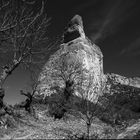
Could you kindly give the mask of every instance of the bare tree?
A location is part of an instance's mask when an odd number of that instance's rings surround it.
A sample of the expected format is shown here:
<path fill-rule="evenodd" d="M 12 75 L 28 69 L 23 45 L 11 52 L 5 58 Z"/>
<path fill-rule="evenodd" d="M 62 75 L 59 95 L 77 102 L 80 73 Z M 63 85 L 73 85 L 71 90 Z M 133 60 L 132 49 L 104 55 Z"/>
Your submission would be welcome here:
<path fill-rule="evenodd" d="M 35 2 L 29 6 L 26 2 L 27 1 L 23 1 L 13 0 L 14 1 L 9 0 L 6 4 L 3 0 L 2 2 L 1 11 L 0 19 L 1 17 L 0 24 L 0 32 L 1 40 L 0 38 L 1 46 L 1 53 L 7 53 L 12 56 L 10 63 L 2 67 L 3 70 L 1 74 L 0 81 L 0 83 L 1 89 L 3 85 L 8 76 L 22 63 L 28 64 L 26 63 L 33 61 L 32 56 L 36 54 L 38 55 L 44 51 L 46 51 L 41 47 L 43 46 L 42 42 L 47 40 L 46 30 L 49 24 L 49 19 L 44 11 L 45 4 L 45 0 L 42 0 L 42 4 L 41 4 L 38 12 L 35 12 L 33 8 Z M 48 49 L 46 46 L 46 50 Z M 37 46 L 40 45 L 39 47 Z"/>
<path fill-rule="evenodd" d="M 21 105 L 21 107 L 26 108 L 24 109 L 30 113 L 33 113 L 35 115 L 33 110 L 34 110 L 32 106 L 32 101 L 33 103 L 34 96 L 36 92 L 39 92 L 37 88 L 38 84 L 38 74 L 39 68 L 36 66 L 35 67 L 31 67 L 29 68 L 30 74 L 30 78 L 31 82 L 30 87 L 31 87 L 31 91 L 25 92 L 22 90 L 20 90 L 20 94 L 26 96 L 26 100 L 25 100 L 24 104 Z M 36 68 L 35 70 L 32 68 Z M 38 72 L 37 70 L 37 67 L 38 68 Z"/>
<path fill-rule="evenodd" d="M 20 106 L 23 107 L 24 107 L 26 111 L 29 111 L 27 112 L 31 113 L 31 105 L 33 97 L 33 93 L 32 95 L 31 92 L 26 92 L 28 93 L 23 92 L 23 89 L 22 91 L 21 89 L 20 94 L 26 96 L 27 98 L 24 104 L 25 105 Z"/>
<path fill-rule="evenodd" d="M 51 106 L 53 106 L 55 103 L 55 107 L 53 107 L 56 110 L 58 107 L 58 110 L 61 110 L 58 114 L 57 111 L 53 111 L 54 113 L 52 114 L 56 117 L 54 118 L 62 118 L 67 109 L 65 107 L 67 106 L 65 106 L 68 102 L 71 96 L 74 91 L 76 79 L 78 79 L 80 76 L 82 69 L 81 70 L 82 63 L 74 53 L 66 52 L 59 57 L 60 58 L 54 57 L 53 57 L 50 59 L 46 73 L 44 73 L 46 78 L 45 81 L 47 83 L 46 86 L 49 82 L 49 90 L 52 90 L 50 91 L 57 94 L 53 95 L 52 96 L 53 99 L 49 99 L 52 101 Z M 56 96 L 56 97 L 53 96 L 57 95 Z M 61 99 L 60 100 L 60 101 L 57 100 Z M 49 96 L 48 98 L 50 98 Z M 52 108 L 51 110 L 53 110 Z M 60 97 L 61 96 L 63 97 Z"/>
<path fill-rule="evenodd" d="M 0 3 L 0 56 L 1 62 L 3 66 L 1 67 L 0 80 L 0 89 L 3 89 L 3 86 L 7 78 L 22 64 L 26 67 L 26 66 L 30 66 L 32 64 L 38 64 L 42 63 L 44 58 L 46 55 L 48 51 L 52 46 L 52 44 L 48 44 L 47 29 L 49 24 L 50 19 L 47 15 L 45 9 L 46 4 L 46 0 L 37 1 L 37 0 L 32 1 L 24 0 L 1 0 Z M 4 92 L 0 92 L 1 95 Z M 1 101 L 3 102 L 2 98 Z"/>
<path fill-rule="evenodd" d="M 82 119 L 86 124 L 87 128 L 86 137 L 88 140 L 90 137 L 90 129 L 92 124 L 97 117 L 102 120 L 105 121 L 101 118 L 105 117 L 105 113 L 109 115 L 110 115 L 105 122 L 111 124 L 112 126 L 117 125 L 123 125 L 123 123 L 121 119 L 121 115 L 113 110 L 117 104 L 117 102 L 121 102 L 121 100 L 124 100 L 122 95 L 124 91 L 126 91 L 125 93 L 129 93 L 130 91 L 129 87 L 123 86 L 125 85 L 116 84 L 116 83 L 111 87 L 109 92 L 107 94 L 105 90 L 104 92 L 106 82 L 105 84 L 103 82 L 102 89 L 103 94 L 98 96 L 98 91 L 97 93 L 93 92 L 97 90 L 94 89 L 98 87 L 96 86 L 98 85 L 94 84 L 94 74 L 91 74 L 87 80 L 83 79 L 83 77 L 81 77 L 81 78 L 78 85 L 78 89 L 81 96 L 82 97 L 77 99 L 79 100 L 74 101 L 74 99 L 72 99 L 71 106 L 72 107 L 70 111 L 78 117 Z M 92 93 L 95 97 L 95 102 L 91 102 L 89 99 L 89 95 L 91 95 Z M 129 101 L 128 98 L 127 101 Z M 94 138 L 94 136 L 91 137 Z M 107 81 L 110 82 L 112 81 Z M 127 96 L 126 94 L 124 95 Z M 86 81 L 86 85 L 85 83 Z M 121 93 L 121 97 L 120 95 Z M 111 121 L 110 119 L 111 117 Z M 124 125 L 125 127 L 125 124 Z"/>
<path fill-rule="evenodd" d="M 103 82 L 101 87 L 97 87 L 99 86 L 98 81 L 96 81 L 94 73 L 86 69 L 83 65 L 83 61 L 81 55 L 80 57 L 76 54 L 73 52 L 57 52 L 50 60 L 48 64 L 46 66 L 47 71 L 43 71 L 45 72 L 43 73 L 47 79 L 45 79 L 45 83 L 50 83 L 50 89 L 54 92 L 58 94 L 59 95 L 63 93 L 64 97 L 59 99 L 57 95 L 56 102 L 54 98 L 53 97 L 53 101 L 59 108 L 66 109 L 68 109 L 68 111 L 83 119 L 86 124 L 87 128 L 87 138 L 89 138 L 90 134 L 90 129 L 94 119 L 98 115 L 102 113 L 103 108 L 101 107 L 102 105 L 100 102 L 101 98 L 99 98 L 99 94 L 97 88 L 102 88 L 101 91 L 104 89 L 104 84 Z M 74 93 L 79 95 L 77 96 L 70 96 Z M 62 112 L 60 119 L 64 115 L 65 111 L 65 109 L 63 114 Z M 54 108 L 57 109 L 53 112 L 56 113 L 58 109 L 57 107 Z M 94 99 L 94 102 L 91 102 L 91 98 Z M 78 100 L 73 99 L 76 97 Z M 59 103 L 62 102 L 61 104 Z"/>
<path fill-rule="evenodd" d="M 66 87 L 67 86 L 70 84 L 72 87 L 73 83 L 74 85 L 77 78 L 78 80 L 78 76 L 79 78 L 82 70 L 81 68 L 83 64 L 82 65 L 82 60 L 79 59 L 79 55 L 78 57 L 75 53 L 71 52 L 65 52 L 61 55 L 60 53 L 60 57 L 58 54 L 56 54 L 53 56 L 51 58 L 47 66 L 45 67 L 48 67 L 46 72 L 47 73 L 43 73 L 45 76 L 48 83 L 51 83 L 51 87 L 52 87 L 54 83 L 54 85 L 62 86 Z"/>
<path fill-rule="evenodd" d="M 73 114 L 77 116 L 75 117 L 81 118 L 86 124 L 87 131 L 86 134 L 87 139 L 89 139 L 90 133 L 91 124 L 92 124 L 94 119 L 95 119 L 97 111 L 98 103 L 99 99 L 98 101 L 98 93 L 95 93 L 95 88 L 97 88 L 96 83 L 93 87 L 94 79 L 94 74 L 89 74 L 88 77 L 85 77 L 84 72 L 83 74 L 79 80 L 77 84 L 77 88 L 79 95 L 78 99 L 77 100 L 73 99 L 78 97 L 74 97 L 72 100 L 74 101 L 71 101 L 71 105 L 72 107 L 70 111 Z M 94 96 L 95 99 L 94 102 L 92 102 L 90 101 L 90 97 L 91 95 Z"/>
<path fill-rule="evenodd" d="M 62 92 L 63 93 L 65 98 L 67 98 L 66 102 L 61 104 L 62 105 L 59 104 L 60 107 L 67 109 L 67 111 L 73 114 L 73 113 L 80 118 L 82 118 L 86 124 L 87 128 L 87 134 L 86 132 L 87 138 L 89 138 L 91 125 L 97 114 L 101 113 L 102 108 L 101 107 L 99 104 L 100 99 L 97 98 L 99 98 L 99 94 L 96 89 L 99 88 L 98 85 L 97 81 L 93 78 L 95 78 L 94 73 L 92 73 L 89 71 L 84 67 L 83 68 L 82 58 L 80 61 L 80 58 L 73 53 L 68 52 L 61 55 L 59 59 L 58 58 L 56 63 L 56 61 L 51 63 L 53 66 L 54 72 L 53 70 L 49 73 L 51 78 L 56 82 L 55 84 L 57 88 L 54 88 L 52 84 L 52 89 L 57 91 L 55 92 L 59 94 Z M 63 81 L 65 86 L 64 87 L 62 91 L 61 91 L 59 86 L 59 89 L 56 81 L 58 80 L 59 82 Z M 94 102 L 91 101 L 91 97 L 93 99 L 94 97 Z M 78 96 L 72 96 L 73 93 L 73 95 L 78 94 Z M 75 101 L 75 97 L 79 99 Z M 56 100 L 57 104 L 61 102 L 57 101 Z M 103 82 L 102 84 L 102 91 L 103 89 Z"/>
<path fill-rule="evenodd" d="M 78 56 L 76 56 L 76 54 L 68 52 L 63 54 L 62 54 L 55 64 L 53 62 L 53 68 L 55 72 L 51 73 L 51 75 L 50 75 L 52 79 L 58 81 L 56 80 L 60 81 L 59 80 L 61 81 L 62 80 L 65 86 L 64 91 L 66 96 L 71 96 L 70 95 L 70 92 L 73 92 L 75 86 L 74 85 L 77 79 L 81 76 L 82 72 L 82 61 L 79 60 Z M 69 97 L 65 97 L 67 98 Z"/>

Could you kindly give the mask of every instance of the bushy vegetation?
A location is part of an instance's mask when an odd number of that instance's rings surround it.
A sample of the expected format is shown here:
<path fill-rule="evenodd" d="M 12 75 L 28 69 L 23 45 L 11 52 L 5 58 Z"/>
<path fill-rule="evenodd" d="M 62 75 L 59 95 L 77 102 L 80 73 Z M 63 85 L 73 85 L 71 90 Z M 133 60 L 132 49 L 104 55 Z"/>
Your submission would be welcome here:
<path fill-rule="evenodd" d="M 125 105 L 121 106 L 118 103 L 119 99 L 121 96 L 109 96 L 105 95 L 98 99 L 98 104 L 95 104 L 87 100 L 83 100 L 83 99 L 77 96 L 71 95 L 67 101 L 64 94 L 65 88 L 54 87 L 51 89 L 57 91 L 57 93 L 53 94 L 50 96 L 46 97 L 46 101 L 41 103 L 42 102 L 33 99 L 33 100 L 32 104 L 37 114 L 38 107 L 40 106 L 43 110 L 47 110 L 47 114 L 43 114 L 46 118 L 46 123 L 48 122 L 47 121 L 50 117 L 55 119 L 51 122 L 52 126 L 52 127 L 56 125 L 57 127 L 59 126 L 59 130 L 61 135 L 60 138 L 64 137 L 68 139 L 89 139 L 112 138 L 113 135 L 116 135 L 123 132 L 129 126 L 133 125 L 139 118 L 139 113 L 133 112 L 129 107 Z M 11 109 L 15 110 L 13 115 L 7 117 L 7 121 L 5 121 L 7 124 L 7 134 L 5 131 L 4 133 L 9 135 L 8 132 L 9 129 L 14 128 L 14 129 L 19 127 L 19 125 L 25 125 L 23 126 L 29 125 L 31 120 L 33 121 L 33 117 L 25 110 L 17 105 L 16 105 Z M 68 121 L 74 121 L 78 128 L 76 129 L 83 129 L 84 131 L 85 132 L 70 133 L 67 131 L 70 126 L 71 125 Z M 94 127 L 92 127 L 96 124 L 101 125 L 103 129 L 104 129 L 101 135 L 95 131 L 94 133 Z M 93 115 L 91 121 L 89 132 L 87 132 L 88 120 L 89 122 L 90 116 L 92 113 Z M 78 122 L 80 124 L 81 121 L 84 126 L 85 123 L 86 129 L 81 128 L 77 126 Z M 62 130 L 60 128 L 62 128 L 62 126 L 69 127 L 66 129 Z M 75 119 L 73 120 L 69 116 L 69 115 L 74 116 Z M 90 111 L 91 114 L 87 114 L 88 112 L 86 111 Z M 109 127 L 106 127 L 102 126 L 104 124 Z M 99 122 L 96 121 L 97 117 L 99 120 Z M 58 131 L 57 129 L 53 128 L 53 130 Z M 67 120 L 65 123 L 65 119 L 67 116 Z M 57 135 L 56 132 L 54 132 L 54 135 Z M 76 130 L 70 130 L 73 132 Z M 17 124 L 18 121 L 18 126 L 14 124 Z M 57 124 L 59 122 L 61 124 Z M 46 125 L 46 129 L 47 127 L 47 123 Z M 33 126 L 31 125 L 31 127 L 35 127 Z M 138 137 L 137 134 L 136 137 Z M 42 103 L 42 107 L 41 106 Z"/>
<path fill-rule="evenodd" d="M 49 97 L 49 114 L 56 119 L 59 118 L 57 119 L 61 119 L 64 115 L 66 111 L 66 106 L 65 108 L 66 102 L 64 98 L 62 97 L 65 97 L 61 94 L 54 95 L 56 94 L 52 95 L 53 96 Z"/>
<path fill-rule="evenodd" d="M 6 113 L 3 117 L 3 122 L 5 123 L 5 127 L 1 127 L 2 131 L 7 130 L 7 131 L 3 132 L 7 135 L 9 135 L 9 129 L 18 129 L 19 126 L 23 126 L 34 127 L 35 123 L 34 121 L 40 121 L 38 117 L 38 112 L 45 112 L 41 115 L 44 115 L 46 123 L 49 118 L 54 118 L 52 122 L 50 121 L 53 127 L 54 123 L 58 126 L 60 125 L 59 131 L 61 127 L 62 129 L 62 125 L 68 127 L 61 131 L 62 135 L 59 137 L 64 137 L 70 139 L 94 139 L 107 138 L 111 138 L 115 135 L 122 133 L 130 126 L 136 123 L 140 116 L 139 111 L 136 109 L 139 108 L 139 90 L 131 87 L 126 87 L 123 85 L 114 85 L 112 89 L 113 94 L 108 93 L 104 93 L 103 95 L 98 98 L 97 102 L 92 102 L 84 98 L 79 97 L 72 94 L 73 89 L 73 82 L 69 81 L 66 81 L 65 85 L 66 86 L 62 88 L 57 86 L 52 87 L 51 90 L 55 93 L 50 96 L 45 96 L 47 97 L 43 99 L 41 95 L 32 98 L 31 104 L 34 109 L 35 113 L 30 113 L 20 106 L 25 102 L 17 104 L 14 106 L 7 106 L 7 112 L 12 113 L 10 114 Z M 80 132 L 75 133 L 71 133 L 67 131 L 71 124 L 67 122 L 75 122 L 75 123 L 80 131 L 81 129 L 85 130 Z M 102 126 L 103 130 L 102 134 L 95 132 L 93 126 L 97 124 Z M 81 121 L 86 128 L 79 128 L 78 125 Z M 107 128 L 101 125 L 106 124 Z M 138 137 L 139 133 L 133 137 Z M 99 122 L 95 121 L 98 117 Z M 57 129 L 53 128 L 53 130 L 58 131 Z M 34 125 L 29 123 L 34 122 Z M 60 124 L 56 123 L 61 122 L 61 126 Z M 76 130 L 70 130 L 73 132 Z M 84 93 L 86 91 L 83 91 L 83 95 Z M 56 135 L 56 132 L 53 133 Z M 89 91 L 89 89 L 86 90 Z"/>
<path fill-rule="evenodd" d="M 71 88 L 72 84 L 71 86 L 70 82 L 66 82 L 66 85 L 64 89 L 62 89 L 56 86 L 57 87 L 52 87 L 52 90 L 56 90 L 57 93 L 55 94 L 53 94 L 49 97 L 48 98 L 49 112 L 52 117 L 53 115 L 55 119 L 61 119 L 68 110 L 69 100 L 71 95 L 70 92 L 71 92 L 69 88 Z"/>

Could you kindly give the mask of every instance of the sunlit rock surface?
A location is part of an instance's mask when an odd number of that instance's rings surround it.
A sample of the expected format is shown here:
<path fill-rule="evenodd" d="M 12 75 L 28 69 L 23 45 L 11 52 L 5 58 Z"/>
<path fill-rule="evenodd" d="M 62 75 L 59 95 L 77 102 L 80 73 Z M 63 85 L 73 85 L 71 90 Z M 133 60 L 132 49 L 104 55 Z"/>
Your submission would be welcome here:
<path fill-rule="evenodd" d="M 127 127 L 126 130 L 121 133 L 117 136 L 117 139 L 139 139 L 140 137 L 140 120 L 139 120 L 131 126 Z"/>
<path fill-rule="evenodd" d="M 110 92 L 110 88 L 112 84 L 119 84 L 125 86 L 130 86 L 131 89 L 131 87 L 134 88 L 140 88 L 140 78 L 138 77 L 130 78 L 122 76 L 117 74 L 111 73 L 107 73 L 106 75 L 105 73 L 106 88 L 108 91 L 109 92 Z"/>
<path fill-rule="evenodd" d="M 90 91 L 87 91 L 88 87 L 82 89 L 85 90 L 85 97 L 92 101 L 96 99 L 97 95 L 101 94 L 102 92 L 102 86 L 104 78 L 103 69 L 103 56 L 101 51 L 99 47 L 92 43 L 91 42 L 85 35 L 83 28 L 83 24 L 82 19 L 79 15 L 75 15 L 72 19 L 68 24 L 68 25 L 65 30 L 63 36 L 63 42 L 60 46 L 60 48 L 55 54 L 51 56 L 47 63 L 44 66 L 39 78 L 40 83 L 38 87 L 40 89 L 40 93 L 45 95 L 49 95 L 55 92 L 50 90 L 53 86 L 65 87 L 65 82 L 64 77 L 61 76 L 63 75 L 67 79 L 74 80 L 75 85 L 77 81 L 81 78 L 86 77 L 86 85 L 89 81 L 90 82 L 92 83 Z M 80 95 L 80 93 L 77 87 L 74 93 L 75 94 Z M 64 75 L 62 74 L 62 70 L 63 68 L 65 74 Z M 91 79 L 92 77 L 92 82 L 87 80 Z M 74 70 L 76 71 L 72 74 L 73 69 Z M 82 70 L 79 73 L 78 69 Z M 66 67 L 68 68 L 64 70 L 65 66 Z"/>
<path fill-rule="evenodd" d="M 102 90 L 104 89 L 109 90 L 106 92 L 110 92 L 110 88 L 113 83 L 118 84 L 118 83 L 124 86 L 124 85 L 132 87 L 140 88 L 140 78 L 127 78 L 114 73 L 108 74 L 104 74 L 103 71 L 103 55 L 99 47 L 90 41 L 86 36 L 84 31 L 82 18 L 78 15 L 75 15 L 68 24 L 64 31 L 63 36 L 63 42 L 60 46 L 60 49 L 53 54 L 44 66 L 41 73 L 39 77 L 40 85 L 39 83 L 38 87 L 40 91 L 40 94 L 47 96 L 51 95 L 52 93 L 56 93 L 56 90 L 51 90 L 51 87 L 58 86 L 58 87 L 62 87 L 62 90 L 65 86 L 65 82 L 68 80 L 74 81 L 75 85 L 75 92 L 73 93 L 79 96 L 85 92 L 84 96 L 90 100 L 92 101 L 97 99 L 98 95 L 102 94 Z M 80 81 L 80 78 L 83 79 L 85 87 L 82 86 L 82 90 L 79 90 L 77 86 L 78 84 L 77 80 L 78 81 Z M 92 84 L 89 89 L 87 83 L 92 79 Z M 78 71 L 79 67 L 81 71 L 81 72 Z"/>

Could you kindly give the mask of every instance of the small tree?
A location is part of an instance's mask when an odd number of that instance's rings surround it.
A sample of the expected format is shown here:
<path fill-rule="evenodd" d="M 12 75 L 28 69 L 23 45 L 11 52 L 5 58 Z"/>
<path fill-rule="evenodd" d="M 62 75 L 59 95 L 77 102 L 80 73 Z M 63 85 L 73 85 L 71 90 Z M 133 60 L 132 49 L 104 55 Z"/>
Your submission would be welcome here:
<path fill-rule="evenodd" d="M 29 92 L 25 93 L 25 91 L 24 93 L 22 89 L 20 92 L 20 94 L 26 96 L 27 99 L 26 100 L 23 106 L 22 104 L 21 107 L 24 107 L 26 111 L 29 111 L 27 112 L 31 113 L 31 104 L 32 102 L 33 94 L 32 94 Z"/>
<path fill-rule="evenodd" d="M 0 89 L 0 108 L 4 107 L 3 106 L 3 102 L 4 94 L 4 90 L 2 89 Z"/>
<path fill-rule="evenodd" d="M 33 114 L 35 113 L 30 111 L 33 111 L 32 103 L 33 103 L 34 96 L 36 92 L 38 93 L 39 92 L 37 88 L 39 82 L 38 81 L 38 71 L 40 71 L 40 67 L 39 69 L 38 66 L 33 66 L 35 67 L 31 67 L 29 68 L 30 74 L 30 81 L 31 85 L 30 83 L 31 91 L 29 92 L 25 92 L 22 90 L 20 90 L 20 94 L 26 96 L 26 99 L 23 105 L 20 106 L 23 107 L 24 107 L 26 111 L 30 112 L 28 113 L 33 113 Z"/>
<path fill-rule="evenodd" d="M 86 136 L 89 140 L 90 135 L 90 131 L 91 125 L 92 124 L 94 119 L 95 119 L 96 115 L 100 113 L 99 110 L 101 111 L 101 107 L 99 105 L 99 96 L 97 92 L 96 91 L 96 87 L 97 89 L 96 81 L 94 84 L 94 74 L 89 74 L 86 78 L 84 73 L 83 75 L 79 81 L 78 80 L 78 84 L 77 89 L 79 93 L 79 97 L 78 100 L 76 100 L 72 99 L 71 103 L 72 108 L 71 109 L 72 113 L 73 113 L 80 118 L 86 123 L 87 133 L 86 131 Z M 94 101 L 90 101 L 91 97 L 91 95 L 93 99 L 94 97 Z"/>
<path fill-rule="evenodd" d="M 50 89 L 51 91 L 52 92 L 57 94 L 47 98 L 51 98 L 52 97 L 54 99 L 48 99 L 52 101 L 50 102 L 51 106 L 55 105 L 56 106 L 52 108 L 56 110 L 49 109 L 52 111 L 53 111 L 55 116 L 61 116 L 58 118 L 62 118 L 67 109 L 66 104 L 68 103 L 71 96 L 74 91 L 76 79 L 78 79 L 80 76 L 82 69 L 81 70 L 82 63 L 74 53 L 67 52 L 63 54 L 58 58 L 54 58 L 51 60 L 51 58 L 48 65 L 50 66 L 45 74 L 46 78 L 47 78 L 45 82 L 48 81 L 47 84 L 50 83 L 49 91 Z M 60 111 L 55 111 L 57 110 L 59 110 Z M 60 112 L 57 114 L 55 113 Z M 55 61 L 53 60 L 55 59 Z M 58 115 L 59 114 L 61 115 Z"/>

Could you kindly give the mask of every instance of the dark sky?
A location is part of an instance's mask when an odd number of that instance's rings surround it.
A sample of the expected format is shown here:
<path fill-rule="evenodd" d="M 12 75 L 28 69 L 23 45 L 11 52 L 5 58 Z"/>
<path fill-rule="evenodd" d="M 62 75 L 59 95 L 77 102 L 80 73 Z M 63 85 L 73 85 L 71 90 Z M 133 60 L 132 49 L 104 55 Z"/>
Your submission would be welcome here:
<path fill-rule="evenodd" d="M 48 16 L 52 16 L 51 35 L 58 34 L 62 34 L 63 29 L 69 20 L 76 14 L 81 15 L 83 19 L 85 31 L 87 36 L 95 43 L 100 47 L 103 53 L 104 57 L 104 72 L 112 72 L 131 77 L 132 76 L 140 76 L 140 33 L 140 0 L 68 0 L 63 0 L 59 1 L 55 0 L 48 0 Z"/>
<path fill-rule="evenodd" d="M 110 72 L 130 77 L 140 76 L 140 0 L 47 0 L 47 4 L 46 9 L 48 16 L 52 18 L 51 23 L 48 29 L 48 37 L 53 38 L 57 37 L 62 35 L 64 28 L 67 24 L 70 19 L 76 14 L 82 15 L 86 35 L 96 44 L 100 47 L 103 53 L 104 57 L 104 73 Z M 5 99 L 8 103 L 12 103 L 18 102 L 25 99 L 19 95 L 19 90 L 24 88 L 28 85 L 29 77 L 27 72 L 19 68 L 7 81 L 5 85 L 7 91 Z"/>

